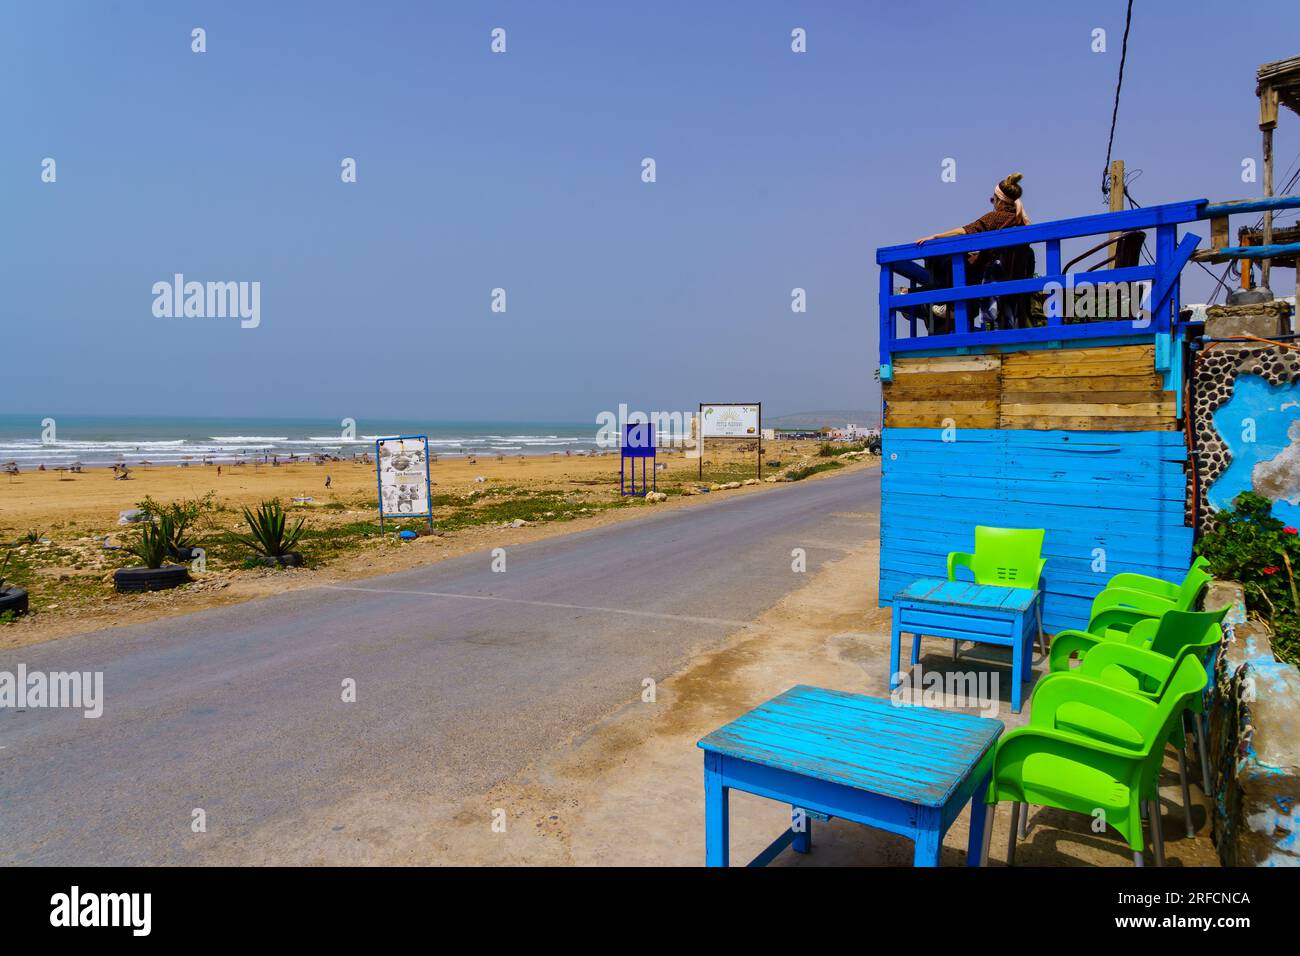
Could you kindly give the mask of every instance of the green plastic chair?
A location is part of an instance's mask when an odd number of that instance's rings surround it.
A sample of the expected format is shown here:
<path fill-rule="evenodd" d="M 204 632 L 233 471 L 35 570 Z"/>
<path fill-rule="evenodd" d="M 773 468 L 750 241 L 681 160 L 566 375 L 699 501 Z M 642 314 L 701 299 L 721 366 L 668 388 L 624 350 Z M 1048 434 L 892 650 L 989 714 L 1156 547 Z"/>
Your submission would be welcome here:
<path fill-rule="evenodd" d="M 1104 640 L 1121 638 L 1140 622 L 1157 620 L 1169 610 L 1188 612 L 1193 611 L 1212 577 L 1205 570 L 1204 559 L 1198 558 L 1189 570 L 1182 583 L 1176 586 L 1161 579 L 1135 575 L 1142 580 L 1159 582 L 1172 597 L 1130 587 L 1109 585 L 1095 597 L 1091 609 L 1087 630 L 1067 629 L 1054 636 L 1051 648 L 1051 671 L 1063 670 L 1070 655 L 1078 653 L 1081 658 L 1088 649 Z M 1124 579 L 1127 575 L 1117 575 L 1111 580 Z"/>
<path fill-rule="evenodd" d="M 1126 572 L 1114 575 L 1107 584 L 1106 589 L 1119 588 L 1142 592 L 1172 602 L 1177 602 L 1181 589 L 1187 585 L 1189 578 L 1198 575 L 1204 575 L 1206 582 L 1211 578 L 1208 572 L 1208 561 L 1199 555 L 1194 561 L 1183 581 L 1177 584 L 1164 579 L 1141 574 Z"/>
<path fill-rule="evenodd" d="M 1070 674 L 1039 682 L 1033 693 L 1029 725 L 1006 733 L 998 743 L 988 792 L 982 861 L 986 865 L 996 804 L 1009 800 L 1013 805 L 1007 863 L 1014 863 L 1020 804 L 1038 804 L 1092 816 L 1100 808 L 1106 822 L 1127 840 L 1136 865 L 1143 866 L 1142 804 L 1146 803 L 1157 866 L 1164 863 L 1157 784 L 1165 746 L 1184 713 L 1208 682 L 1205 670 L 1193 654 L 1188 654 L 1177 664 L 1159 700 L 1117 689 L 1092 679 Z M 1111 742 L 1086 721 L 1080 708 L 1070 709 L 1070 705 L 1082 705 L 1125 723 L 1131 743 Z"/>
<path fill-rule="evenodd" d="M 957 581 L 956 568 L 964 567 L 971 571 L 975 584 L 1037 589 L 1046 563 L 1041 554 L 1046 529 L 1018 529 L 975 526 L 975 553 L 950 552 L 947 557 L 947 575 L 949 581 Z M 1047 653 L 1041 623 L 1041 602 L 1037 610 L 1040 652 Z M 953 640 L 953 658 L 957 657 L 957 641 Z"/>
<path fill-rule="evenodd" d="M 1222 622 L 1231 606 L 1226 606 L 1217 611 L 1199 612 L 1170 611 L 1157 621 L 1139 622 L 1126 636 L 1128 640 L 1106 640 L 1089 649 L 1078 668 L 1064 672 L 1056 669 L 1039 680 L 1040 684 L 1059 678 L 1064 673 L 1091 679 L 1115 688 L 1156 700 L 1162 699 L 1181 661 L 1186 657 L 1194 657 L 1208 673 L 1210 659 L 1223 637 Z M 1132 730 L 1122 721 L 1082 705 L 1071 705 L 1058 714 L 1058 726 L 1090 733 L 1119 744 L 1133 745 Z M 1186 831 L 1189 838 L 1195 834 L 1188 783 L 1185 730 L 1181 722 L 1170 736 L 1178 752 L 1180 782 Z M 1197 733 L 1202 769 L 1208 766 L 1204 735 Z M 1198 695 L 1188 707 L 1194 715 L 1204 711 L 1203 697 Z M 1082 713 L 1082 720 L 1074 720 L 1075 713 Z M 1203 790 L 1210 792 L 1203 775 Z"/>

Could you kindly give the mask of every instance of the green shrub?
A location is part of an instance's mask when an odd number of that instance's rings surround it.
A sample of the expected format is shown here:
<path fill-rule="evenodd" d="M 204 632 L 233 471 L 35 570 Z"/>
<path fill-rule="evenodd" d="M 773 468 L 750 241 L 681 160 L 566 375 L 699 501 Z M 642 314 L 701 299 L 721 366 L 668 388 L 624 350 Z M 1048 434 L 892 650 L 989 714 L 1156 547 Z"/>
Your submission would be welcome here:
<path fill-rule="evenodd" d="M 161 567 L 167 556 L 167 546 L 169 538 L 173 531 L 166 516 L 155 522 L 148 522 L 141 524 L 133 539 L 127 544 L 126 549 L 141 560 L 144 567 L 156 569 Z"/>
<path fill-rule="evenodd" d="M 790 470 L 785 473 L 785 478 L 789 481 L 798 481 L 821 472 L 843 468 L 843 463 L 836 461 L 829 461 Z"/>
<path fill-rule="evenodd" d="M 1233 511 L 1216 514 L 1212 530 L 1203 536 L 1195 549 L 1209 561 L 1209 569 L 1215 576 L 1240 582 L 1244 590 L 1248 609 L 1269 621 L 1275 633 L 1274 647 L 1279 657 L 1287 662 L 1300 664 L 1300 600 L 1297 595 L 1297 576 L 1300 572 L 1300 535 L 1296 528 L 1286 526 L 1271 514 L 1272 501 L 1252 492 L 1243 492 L 1235 498 Z"/>
<path fill-rule="evenodd" d="M 238 542 L 267 557 L 281 557 L 291 552 L 303 533 L 304 518 L 300 518 L 297 524 L 291 528 L 287 527 L 286 515 L 278 500 L 264 500 L 255 512 L 245 507 L 242 515 L 249 529 L 249 534 L 232 533 L 232 537 Z"/>
<path fill-rule="evenodd" d="M 818 457 L 837 457 L 852 452 L 864 451 L 867 447 L 866 442 L 824 442 L 819 446 Z"/>

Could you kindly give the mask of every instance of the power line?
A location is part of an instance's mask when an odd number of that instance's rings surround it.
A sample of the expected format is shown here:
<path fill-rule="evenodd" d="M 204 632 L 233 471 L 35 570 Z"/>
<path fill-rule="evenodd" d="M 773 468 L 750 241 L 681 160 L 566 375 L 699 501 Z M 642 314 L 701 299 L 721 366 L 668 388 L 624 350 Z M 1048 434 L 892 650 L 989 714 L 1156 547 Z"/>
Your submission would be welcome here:
<path fill-rule="evenodd" d="M 1114 97 L 1111 122 L 1105 163 L 1102 176 L 1102 190 L 1103 196 L 1109 196 L 1109 172 L 1122 85 L 1126 60 L 1127 46 L 1131 22 L 1133 0 L 1128 0 L 1122 44 L 1121 57 L 1117 82 Z"/>

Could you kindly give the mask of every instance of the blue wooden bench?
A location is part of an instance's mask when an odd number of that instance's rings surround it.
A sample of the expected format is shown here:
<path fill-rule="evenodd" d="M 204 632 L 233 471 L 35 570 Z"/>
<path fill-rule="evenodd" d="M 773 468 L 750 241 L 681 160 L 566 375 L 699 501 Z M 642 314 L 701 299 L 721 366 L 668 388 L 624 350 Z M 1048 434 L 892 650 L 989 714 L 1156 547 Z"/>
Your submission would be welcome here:
<path fill-rule="evenodd" d="M 926 635 L 1010 647 L 1012 651 L 1012 709 L 1018 713 L 1021 708 L 1021 687 L 1027 677 L 1032 677 L 1032 645 L 1036 635 L 1041 639 L 1040 591 L 1036 589 L 1014 588 L 935 579 L 920 579 L 896 594 L 893 599 L 889 684 L 891 692 L 899 683 L 901 632 L 913 634 L 911 664 L 918 662 L 921 636 Z"/>
<path fill-rule="evenodd" d="M 980 864 L 985 814 L 981 800 L 986 791 L 996 741 L 1003 728 L 1001 721 L 919 707 L 897 705 L 888 700 L 798 685 L 703 738 L 698 745 L 705 751 L 706 866 L 729 865 L 729 791 L 735 789 L 791 804 L 792 825 L 749 864 L 764 866 L 788 847 L 805 854 L 811 850 L 812 820 L 838 817 L 906 836 L 914 841 L 914 863 L 919 866 L 938 866 L 943 836 L 966 804 L 972 802 L 967 865 Z"/>

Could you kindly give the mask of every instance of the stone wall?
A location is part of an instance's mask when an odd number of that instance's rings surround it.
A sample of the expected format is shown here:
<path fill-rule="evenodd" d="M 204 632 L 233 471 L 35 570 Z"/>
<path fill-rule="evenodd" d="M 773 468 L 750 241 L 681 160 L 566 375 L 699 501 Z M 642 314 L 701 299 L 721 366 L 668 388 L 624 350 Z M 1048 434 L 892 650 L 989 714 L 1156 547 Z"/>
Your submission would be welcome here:
<path fill-rule="evenodd" d="M 1204 607 L 1221 607 L 1231 601 L 1233 608 L 1225 622 L 1226 637 L 1216 661 L 1207 709 L 1213 805 L 1212 835 L 1224 866 L 1300 866 L 1300 847 L 1296 840 L 1300 819 L 1300 671 L 1295 666 L 1275 661 L 1266 625 L 1246 620 L 1240 586 L 1229 582 L 1215 582 L 1205 600 Z"/>
<path fill-rule="evenodd" d="M 1188 475 L 1187 517 L 1190 525 L 1193 498 L 1199 499 L 1201 532 L 1213 518 L 1212 487 L 1229 470 L 1234 458 L 1228 442 L 1242 440 L 1240 435 L 1221 435 L 1215 423 L 1214 413 L 1233 399 L 1239 376 L 1254 375 L 1276 388 L 1291 387 L 1300 397 L 1300 351 L 1278 345 L 1214 342 L 1196 356 L 1192 371 L 1192 430 L 1194 441 L 1195 477 Z M 1261 446 L 1249 445 L 1251 452 L 1273 456 L 1273 462 L 1254 467 L 1250 479 L 1236 482 L 1232 489 L 1217 489 L 1220 502 L 1228 501 L 1242 490 L 1254 490 L 1276 500 L 1300 495 L 1296 482 L 1300 472 L 1300 445 L 1292 435 L 1289 448 L 1284 428 L 1274 429 L 1278 435 L 1264 434 L 1276 416 L 1283 416 L 1288 423 L 1296 416 L 1288 413 L 1290 404 L 1286 396 L 1270 397 L 1255 414 L 1260 418 Z"/>

